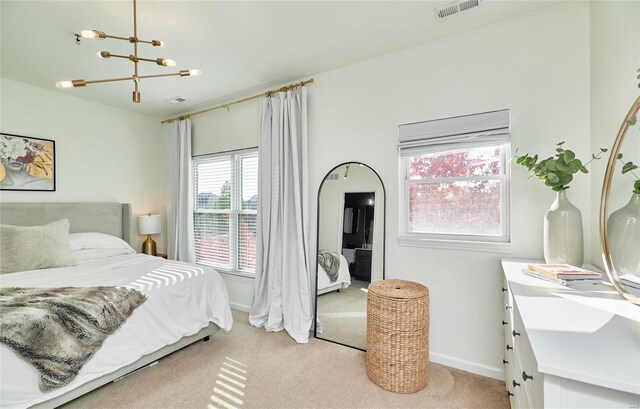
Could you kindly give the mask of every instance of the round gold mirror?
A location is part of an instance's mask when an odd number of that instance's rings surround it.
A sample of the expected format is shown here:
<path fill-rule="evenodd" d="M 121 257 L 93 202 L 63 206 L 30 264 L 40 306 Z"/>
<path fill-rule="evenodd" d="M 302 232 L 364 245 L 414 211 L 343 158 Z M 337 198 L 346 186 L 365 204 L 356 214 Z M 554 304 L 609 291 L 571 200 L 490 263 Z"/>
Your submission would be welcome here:
<path fill-rule="evenodd" d="M 636 122 L 636 116 L 640 108 L 640 97 L 638 97 L 628 112 L 619 130 L 611 150 L 604 179 L 600 205 L 599 222 L 600 239 L 604 266 L 610 282 L 622 297 L 636 305 L 640 305 L 640 289 L 635 295 L 625 284 L 633 284 L 626 281 L 625 276 L 640 281 L 640 242 L 626 238 L 616 232 L 611 231 L 615 226 L 611 220 L 612 216 L 625 209 L 620 209 L 610 215 L 609 210 L 614 175 L 618 173 L 616 165 L 623 164 L 623 173 L 629 173 L 629 165 L 625 166 L 621 156 L 626 135 L 629 130 Z M 638 221 L 640 217 L 629 215 L 627 220 L 618 224 L 623 226 L 623 234 L 628 234 L 631 228 L 635 237 L 640 226 Z M 625 245 L 624 253 L 636 258 L 630 263 L 632 267 L 628 268 L 629 262 L 620 263 L 620 245 Z M 631 201 L 624 207 L 637 206 L 634 202 L 639 200 L 640 194 L 634 190 Z M 639 149 L 634 146 L 640 143 L 640 137 L 639 140 L 632 143 L 634 154 L 638 154 Z M 636 220 L 630 223 L 628 220 Z"/>

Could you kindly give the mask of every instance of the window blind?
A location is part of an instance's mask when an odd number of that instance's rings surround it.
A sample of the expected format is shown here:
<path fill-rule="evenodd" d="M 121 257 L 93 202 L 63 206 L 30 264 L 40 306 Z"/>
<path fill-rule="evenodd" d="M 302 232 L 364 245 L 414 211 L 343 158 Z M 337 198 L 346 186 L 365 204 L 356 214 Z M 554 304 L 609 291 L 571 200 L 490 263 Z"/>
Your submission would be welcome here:
<path fill-rule="evenodd" d="M 405 124 L 399 126 L 399 151 L 402 156 L 406 156 L 429 152 L 465 148 L 483 145 L 497 145 L 509 142 L 510 138 L 510 110 L 502 110 L 470 115 Z"/>
<path fill-rule="evenodd" d="M 258 155 L 256 151 L 195 158 L 193 163 L 194 185 L 194 236 L 196 248 L 196 262 L 228 270 L 233 270 L 253 274 L 255 270 L 255 246 L 257 222 L 257 213 Z"/>

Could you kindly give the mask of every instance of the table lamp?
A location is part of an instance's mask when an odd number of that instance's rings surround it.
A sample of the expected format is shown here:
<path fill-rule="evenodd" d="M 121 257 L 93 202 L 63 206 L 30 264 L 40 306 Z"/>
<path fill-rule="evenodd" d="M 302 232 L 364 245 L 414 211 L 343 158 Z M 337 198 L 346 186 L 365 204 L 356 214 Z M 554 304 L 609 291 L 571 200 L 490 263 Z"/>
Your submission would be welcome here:
<path fill-rule="evenodd" d="M 149 255 L 157 256 L 156 242 L 151 237 L 152 234 L 157 234 L 161 233 L 161 225 L 162 223 L 160 215 L 147 214 L 147 215 L 138 216 L 137 223 L 138 234 L 143 235 L 147 234 L 147 238 L 142 245 L 142 252 Z"/>

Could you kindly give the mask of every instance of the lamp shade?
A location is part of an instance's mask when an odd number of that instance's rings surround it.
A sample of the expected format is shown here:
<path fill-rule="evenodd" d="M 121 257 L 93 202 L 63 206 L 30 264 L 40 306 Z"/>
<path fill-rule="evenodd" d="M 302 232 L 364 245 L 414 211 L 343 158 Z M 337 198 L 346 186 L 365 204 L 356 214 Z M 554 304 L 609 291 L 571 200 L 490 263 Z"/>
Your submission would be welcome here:
<path fill-rule="evenodd" d="M 162 229 L 162 223 L 160 215 L 150 215 L 146 215 L 138 216 L 137 221 L 137 226 L 138 234 L 142 235 L 155 234 L 161 233 Z"/>

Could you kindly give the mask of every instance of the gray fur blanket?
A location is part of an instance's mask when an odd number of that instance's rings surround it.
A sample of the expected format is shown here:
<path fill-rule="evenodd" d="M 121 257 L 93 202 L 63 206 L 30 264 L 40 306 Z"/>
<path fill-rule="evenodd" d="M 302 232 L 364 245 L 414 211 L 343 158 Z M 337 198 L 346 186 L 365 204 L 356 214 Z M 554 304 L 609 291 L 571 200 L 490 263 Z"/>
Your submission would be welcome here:
<path fill-rule="evenodd" d="M 329 251 L 322 250 L 318 252 L 318 262 L 323 268 L 326 272 L 331 282 L 335 282 L 338 277 L 338 272 L 340 264 L 340 257 L 338 253 Z"/>
<path fill-rule="evenodd" d="M 44 392 L 63 386 L 71 382 L 82 367 L 102 345 L 105 339 L 119 328 L 139 305 L 146 301 L 146 296 L 137 290 L 121 287 L 93 287 L 85 288 L 63 287 L 61 288 L 8 288 L 0 289 L 0 341 L 10 347 L 23 359 L 33 366 L 39 374 L 39 388 Z"/>

